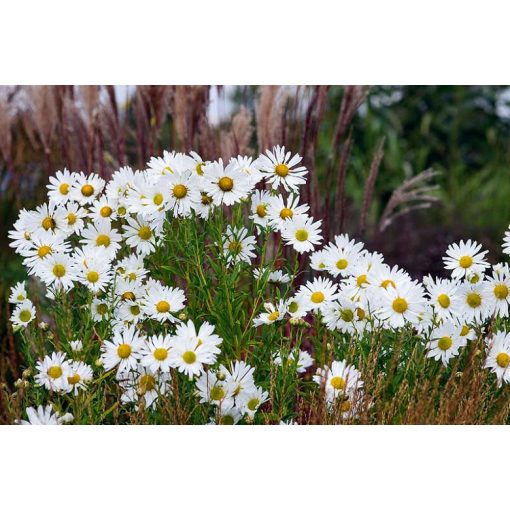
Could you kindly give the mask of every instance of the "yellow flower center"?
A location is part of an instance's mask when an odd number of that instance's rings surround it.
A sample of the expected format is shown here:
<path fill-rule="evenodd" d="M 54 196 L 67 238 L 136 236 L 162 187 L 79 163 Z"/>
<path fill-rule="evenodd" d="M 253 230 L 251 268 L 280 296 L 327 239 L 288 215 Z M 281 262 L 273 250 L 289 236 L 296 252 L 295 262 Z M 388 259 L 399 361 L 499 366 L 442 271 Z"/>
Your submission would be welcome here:
<path fill-rule="evenodd" d="M 341 390 L 345 389 L 346 385 L 346 380 L 339 376 L 335 376 L 331 378 L 330 383 L 330 384 L 333 388 L 337 390 Z"/>
<path fill-rule="evenodd" d="M 221 417 L 220 422 L 221 425 L 234 425 L 234 420 L 233 416 L 229 415 L 226 415 Z"/>
<path fill-rule="evenodd" d="M 212 202 L 212 197 L 211 197 L 205 192 L 201 192 L 201 203 L 204 205 L 210 205 Z"/>
<path fill-rule="evenodd" d="M 256 212 L 258 216 L 262 218 L 266 216 L 267 213 L 266 208 L 267 208 L 266 204 L 259 204 L 256 209 Z"/>
<path fill-rule="evenodd" d="M 460 335 L 461 336 L 465 336 L 469 333 L 470 329 L 467 325 L 463 325 L 462 328 Z"/>
<path fill-rule="evenodd" d="M 444 294 L 440 294 L 437 299 L 438 302 L 441 307 L 446 309 L 447 308 L 450 306 L 450 299 L 448 295 Z"/>
<path fill-rule="evenodd" d="M 260 402 L 261 401 L 257 398 L 253 398 L 249 400 L 247 404 L 248 409 L 252 411 L 256 411 L 257 408 Z"/>
<path fill-rule="evenodd" d="M 126 208 L 123 206 L 119 206 L 121 207 L 118 207 L 117 211 L 120 216 L 124 216 L 127 212 Z"/>
<path fill-rule="evenodd" d="M 132 349 L 130 345 L 125 343 L 118 345 L 117 352 L 118 356 L 122 359 L 126 359 L 127 358 L 131 355 Z"/>
<path fill-rule="evenodd" d="M 348 261 L 345 259 L 339 259 L 336 263 L 336 265 L 337 269 L 341 270 L 345 269 L 348 265 Z"/>
<path fill-rule="evenodd" d="M 221 400 L 225 397 L 225 393 L 224 389 L 220 386 L 215 386 L 211 389 L 210 394 L 210 399 L 213 400 L 217 401 Z"/>
<path fill-rule="evenodd" d="M 138 236 L 143 240 L 149 240 L 152 236 L 152 232 L 149 226 L 141 226 L 138 232 Z"/>
<path fill-rule="evenodd" d="M 303 242 L 307 240 L 309 235 L 307 231 L 303 229 L 296 230 L 295 237 L 298 241 Z"/>
<path fill-rule="evenodd" d="M 127 291 L 123 293 L 121 297 L 123 298 L 121 299 L 125 301 L 129 300 L 131 301 L 135 300 L 135 296 L 133 292 L 129 291 Z"/>
<path fill-rule="evenodd" d="M 176 184 L 173 188 L 172 192 L 175 198 L 180 199 L 184 198 L 187 194 L 188 191 L 186 186 L 185 186 L 181 184 Z"/>
<path fill-rule="evenodd" d="M 94 190 L 93 186 L 89 184 L 86 184 L 82 186 L 81 191 L 82 195 L 86 197 L 90 197 L 94 192 Z"/>
<path fill-rule="evenodd" d="M 293 216 L 293 211 L 289 208 L 283 208 L 280 212 L 280 217 L 283 219 L 292 218 Z"/>
<path fill-rule="evenodd" d="M 352 322 L 354 318 L 354 314 L 352 310 L 350 309 L 342 309 L 340 313 L 342 320 L 346 322 Z"/>
<path fill-rule="evenodd" d="M 162 194 L 160 193 L 156 193 L 153 198 L 153 203 L 158 206 L 162 204 L 164 198 Z"/>
<path fill-rule="evenodd" d="M 502 352 L 497 355 L 496 360 L 497 364 L 502 368 L 506 368 L 509 366 L 510 362 L 510 355 L 505 352 Z"/>
<path fill-rule="evenodd" d="M 231 191 L 233 189 L 234 183 L 234 182 L 230 177 L 224 176 L 219 180 L 218 184 L 221 190 L 225 192 Z"/>
<path fill-rule="evenodd" d="M 231 241 L 228 246 L 228 250 L 233 254 L 238 255 L 242 250 L 242 244 L 238 241 L 234 241 Z"/>
<path fill-rule="evenodd" d="M 108 311 L 108 306 L 104 303 L 99 303 L 96 309 L 98 314 L 103 315 L 105 315 Z"/>
<path fill-rule="evenodd" d="M 290 313 L 294 313 L 298 311 L 298 303 L 295 301 L 293 301 L 289 304 L 288 309 Z"/>
<path fill-rule="evenodd" d="M 349 400 L 344 400 L 346 401 L 343 401 L 340 407 L 341 412 L 347 412 L 351 410 L 351 402 L 350 404 Z"/>
<path fill-rule="evenodd" d="M 133 305 L 129 308 L 132 315 L 136 316 L 140 314 L 140 307 L 137 305 Z"/>
<path fill-rule="evenodd" d="M 203 170 L 203 166 L 206 164 L 202 162 L 198 163 L 197 163 L 196 167 L 196 171 L 198 175 L 203 175 L 204 171 Z"/>
<path fill-rule="evenodd" d="M 154 390 L 156 386 L 156 382 L 155 377 L 149 374 L 145 374 L 140 377 L 139 384 L 139 389 L 142 394 L 146 393 L 146 392 Z"/>
<path fill-rule="evenodd" d="M 63 195 L 67 195 L 69 191 L 69 184 L 65 183 L 61 183 L 59 187 L 59 192 Z"/>
<path fill-rule="evenodd" d="M 278 311 L 274 311 L 268 315 L 268 320 L 271 321 L 275 321 L 279 318 L 280 314 Z"/>
<path fill-rule="evenodd" d="M 166 301 L 162 300 L 157 303 L 156 308 L 159 314 L 160 313 L 166 313 L 170 311 L 170 304 Z"/>
<path fill-rule="evenodd" d="M 44 246 L 40 246 L 38 250 L 38 255 L 40 258 L 44 258 L 47 255 L 52 252 L 52 251 L 51 247 L 47 245 L 42 245 Z"/>
<path fill-rule="evenodd" d="M 481 296 L 474 292 L 470 292 L 472 293 L 468 293 L 466 300 L 468 305 L 473 308 L 478 308 L 481 304 Z"/>
<path fill-rule="evenodd" d="M 403 298 L 398 297 L 394 300 L 392 304 L 392 307 L 395 312 L 402 314 L 408 309 L 408 305 L 407 301 Z"/>
<path fill-rule="evenodd" d="M 49 377 L 53 379 L 57 379 L 62 376 L 63 371 L 62 370 L 61 366 L 55 365 L 53 366 L 52 366 L 48 369 L 47 374 Z"/>
<path fill-rule="evenodd" d="M 44 229 L 47 230 L 54 229 L 56 225 L 56 224 L 53 218 L 49 217 L 45 217 L 47 218 L 44 218 L 41 224 Z"/>
<path fill-rule="evenodd" d="M 153 354 L 155 359 L 159 361 L 162 361 L 166 359 L 168 355 L 168 353 L 167 349 L 163 348 L 156 348 Z"/>
<path fill-rule="evenodd" d="M 32 317 L 32 315 L 30 311 L 28 310 L 22 310 L 19 315 L 19 319 L 24 323 L 29 322 Z"/>
<path fill-rule="evenodd" d="M 79 383 L 81 378 L 79 374 L 75 374 L 71 376 L 68 376 L 68 383 L 72 385 Z"/>
<path fill-rule="evenodd" d="M 90 271 L 87 275 L 87 280 L 91 283 L 96 283 L 99 279 L 99 273 L 95 271 Z"/>
<path fill-rule="evenodd" d="M 451 347 L 453 343 L 452 338 L 448 336 L 445 336 L 439 339 L 437 344 L 439 349 L 446 351 L 451 348 Z"/>
<path fill-rule="evenodd" d="M 320 291 L 316 291 L 311 294 L 310 298 L 312 302 L 317 304 L 323 302 L 325 298 L 325 296 L 323 292 Z"/>
<path fill-rule="evenodd" d="M 361 274 L 356 280 L 357 285 L 360 287 L 362 287 L 362 285 L 367 283 L 367 275 L 365 274 Z"/>
<path fill-rule="evenodd" d="M 75 224 L 77 220 L 77 216 L 73 213 L 69 213 L 67 217 L 68 225 L 73 225 Z"/>
<path fill-rule="evenodd" d="M 503 284 L 497 284 L 494 288 L 494 295 L 495 295 L 497 299 L 503 300 L 507 298 L 509 291 L 507 286 Z"/>
<path fill-rule="evenodd" d="M 363 320 L 365 318 L 366 314 L 364 310 L 360 308 L 356 308 L 356 312 L 359 319 L 359 320 Z"/>
<path fill-rule="evenodd" d="M 187 351 L 182 354 L 182 358 L 184 362 L 188 364 L 192 364 L 196 361 L 197 357 L 195 352 L 191 351 Z"/>
<path fill-rule="evenodd" d="M 381 287 L 382 287 L 387 290 L 388 286 L 393 286 L 391 287 L 396 288 L 396 285 L 394 281 L 387 279 L 389 280 L 385 280 L 381 283 Z"/>
<path fill-rule="evenodd" d="M 100 210 L 100 215 L 103 217 L 110 217 L 112 213 L 112 208 L 108 206 L 103 206 Z"/>
<path fill-rule="evenodd" d="M 289 169 L 287 165 L 283 164 L 279 164 L 275 166 L 275 172 L 278 176 L 282 177 L 286 177 L 289 173 Z"/>
<path fill-rule="evenodd" d="M 109 247 L 111 241 L 109 236 L 105 234 L 100 234 L 96 239 L 96 246 L 104 246 L 105 248 Z"/>
<path fill-rule="evenodd" d="M 472 265 L 473 261 L 472 257 L 467 255 L 465 255 L 460 257 L 459 262 L 460 267 L 464 268 L 464 269 L 468 268 Z"/>
<path fill-rule="evenodd" d="M 66 273 L 66 269 L 64 265 L 60 264 L 56 264 L 53 268 L 53 274 L 58 278 L 62 278 Z"/>

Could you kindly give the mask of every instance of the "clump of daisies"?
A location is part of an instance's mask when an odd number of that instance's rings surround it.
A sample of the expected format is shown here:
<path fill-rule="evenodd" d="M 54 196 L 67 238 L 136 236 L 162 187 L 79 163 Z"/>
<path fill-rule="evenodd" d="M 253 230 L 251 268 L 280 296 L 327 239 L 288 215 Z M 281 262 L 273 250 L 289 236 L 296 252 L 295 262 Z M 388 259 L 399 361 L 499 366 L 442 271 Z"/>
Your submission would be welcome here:
<path fill-rule="evenodd" d="M 499 385 L 510 381 L 510 343 L 502 321 L 509 316 L 510 270 L 507 264 L 490 265 L 480 244 L 468 239 L 447 247 L 443 268 L 450 273 L 448 278 L 426 277 L 417 282 L 404 269 L 386 264 L 381 254 L 367 250 L 363 244 L 343 233 L 325 240 L 321 219 L 313 218 L 299 193 L 308 176 L 300 156 L 278 146 L 255 158 L 240 155 L 228 161 L 205 161 L 196 153 L 167 152 L 151 158 L 144 169 L 120 168 L 107 180 L 97 174 L 63 170 L 50 177 L 47 202 L 31 210 L 23 209 L 9 234 L 11 247 L 22 256 L 28 279 L 15 285 L 9 294 L 12 326 L 22 335 L 30 379 L 16 398 L 22 397 L 29 423 L 69 423 L 71 409 L 75 423 L 295 423 L 303 399 L 320 398 L 326 413 L 354 422 L 371 403 L 363 372 L 375 338 L 401 338 L 404 331 L 424 355 L 447 367 L 474 341 L 484 341 L 484 365 Z M 505 234 L 503 252 L 510 253 L 510 233 Z M 392 349 L 391 344 L 380 350 L 383 357 Z M 47 403 L 51 399 L 59 413 Z"/>

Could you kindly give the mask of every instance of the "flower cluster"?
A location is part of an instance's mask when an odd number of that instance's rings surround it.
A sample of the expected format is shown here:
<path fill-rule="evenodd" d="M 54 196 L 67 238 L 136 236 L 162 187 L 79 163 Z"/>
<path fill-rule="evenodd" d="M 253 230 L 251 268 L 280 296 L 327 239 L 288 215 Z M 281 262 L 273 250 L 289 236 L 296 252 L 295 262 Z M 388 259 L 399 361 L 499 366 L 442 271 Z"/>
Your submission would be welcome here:
<path fill-rule="evenodd" d="M 368 251 L 363 244 L 342 233 L 322 247 L 321 221 L 309 216 L 309 206 L 300 200 L 300 186 L 306 182 L 307 168 L 300 166 L 301 158 L 278 146 L 255 159 L 241 155 L 228 161 L 204 161 L 197 153 L 164 152 L 162 157 L 152 157 L 143 171 L 122 167 L 107 182 L 98 175 L 64 170 L 49 178 L 48 202 L 32 210 L 22 210 L 9 235 L 12 247 L 22 256 L 28 275 L 44 284 L 48 302 L 71 308 L 67 295 L 80 302 L 79 312 L 92 337 L 76 339 L 71 333 L 63 349 L 58 346 L 36 362 L 35 384 L 57 395 L 77 396 L 111 373 L 120 392 L 120 404 L 139 410 L 156 410 L 174 396 L 176 376 L 194 384 L 193 396 L 207 408 L 212 423 L 252 422 L 259 407 L 270 401 L 267 381 L 255 382 L 256 357 L 246 362 L 257 342 L 243 350 L 239 345 L 257 328 L 315 325 L 357 340 L 374 333 L 411 328 L 424 345 L 426 355 L 447 365 L 470 341 L 479 338 L 488 322 L 509 316 L 510 290 L 510 267 L 506 264 L 489 265 L 482 247 L 472 240 L 448 246 L 443 267 L 451 272 L 450 278 L 425 278 L 419 283 L 403 269 L 386 264 L 381 254 Z M 298 341 L 288 347 L 278 343 L 269 346 L 269 372 L 289 367 L 300 377 L 316 364 L 314 381 L 330 411 L 336 409 L 345 417 L 355 417 L 363 402 L 365 388 L 360 371 L 343 359 L 314 358 Z M 220 275 L 244 272 L 252 287 L 248 324 L 235 334 L 224 327 L 220 338 L 215 320 L 223 310 L 216 310 L 206 273 L 210 268 Z M 179 262 L 170 258 L 168 247 L 177 237 L 178 224 L 188 221 L 184 249 L 213 250 L 205 271 L 198 253 L 195 268 L 208 313 L 194 309 L 196 315 L 189 319 L 191 278 L 179 278 Z M 503 332 L 486 335 L 486 367 L 496 374 L 498 383 L 510 382 L 510 336 Z M 39 313 L 28 296 L 25 281 L 11 288 L 12 322 L 16 329 L 26 331 Z M 198 223 L 211 226 L 203 238 L 212 237 L 219 224 L 219 235 L 206 245 L 199 246 Z M 50 415 L 44 408 L 27 410 L 31 423 Z M 278 258 L 285 249 L 296 263 L 277 268 Z M 296 286 L 302 275 L 298 261 L 311 278 Z M 503 243 L 504 253 L 510 253 L 510 232 Z M 231 326 L 238 319 L 227 306 Z M 273 284 L 277 292 L 266 292 Z M 48 417 L 38 421 L 56 422 Z M 230 284 L 222 279 L 227 292 Z"/>

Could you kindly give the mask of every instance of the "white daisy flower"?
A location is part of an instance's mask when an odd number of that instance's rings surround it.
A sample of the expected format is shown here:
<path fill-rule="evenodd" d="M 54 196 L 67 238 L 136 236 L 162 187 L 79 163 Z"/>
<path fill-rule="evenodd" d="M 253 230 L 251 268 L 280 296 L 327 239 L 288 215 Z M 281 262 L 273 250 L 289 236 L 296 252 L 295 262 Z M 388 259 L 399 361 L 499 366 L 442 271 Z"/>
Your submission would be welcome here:
<path fill-rule="evenodd" d="M 49 179 L 50 184 L 47 185 L 48 193 L 48 197 L 51 202 L 58 205 L 67 203 L 71 198 L 71 190 L 76 178 L 76 174 L 69 172 L 66 168 L 62 171 L 57 171 L 55 176 L 50 176 Z"/>
<path fill-rule="evenodd" d="M 270 193 L 264 190 L 255 190 L 251 197 L 251 212 L 250 219 L 252 219 L 254 223 L 260 227 L 265 228 L 268 226 L 269 222 L 268 209 L 269 203 L 272 197 Z"/>
<path fill-rule="evenodd" d="M 66 234 L 80 233 L 84 226 L 84 220 L 88 217 L 88 213 L 85 208 L 81 206 L 76 202 L 69 202 L 63 207 L 64 224 L 63 229 Z"/>
<path fill-rule="evenodd" d="M 459 349 L 467 344 L 465 337 L 461 336 L 462 328 L 451 322 L 446 322 L 433 330 L 430 336 L 430 341 L 426 344 L 427 352 L 426 356 L 442 362 L 444 366 L 448 366 L 448 361 L 453 357 L 459 355 Z"/>
<path fill-rule="evenodd" d="M 338 398 L 347 396 L 350 397 L 356 396 L 357 393 L 360 392 L 364 384 L 361 378 L 361 374 L 354 366 L 350 365 L 345 361 L 333 361 L 330 367 L 326 365 L 322 368 L 318 368 L 316 374 L 313 379 L 318 385 L 325 388 L 325 397 L 326 401 L 332 403 Z"/>
<path fill-rule="evenodd" d="M 256 184 L 262 180 L 263 175 L 258 168 L 258 161 L 253 161 L 252 157 L 240 155 L 236 157 L 232 157 L 229 163 L 235 163 L 242 173 L 246 174 L 249 180 L 250 186 L 253 188 Z"/>
<path fill-rule="evenodd" d="M 288 355 L 285 360 L 286 364 L 291 366 L 295 366 L 296 372 L 300 374 L 305 373 L 307 369 L 313 365 L 314 361 L 308 352 L 303 350 L 297 349 L 293 349 Z M 274 357 L 273 362 L 278 366 L 282 366 L 282 353 L 277 353 Z"/>
<path fill-rule="evenodd" d="M 486 251 L 479 251 L 483 248 L 481 245 L 469 239 L 467 242 L 462 241 L 449 245 L 446 255 L 443 259 L 445 268 L 452 271 L 452 278 L 460 278 L 464 277 L 470 272 L 474 272 L 483 273 L 490 264 L 485 260 Z"/>
<path fill-rule="evenodd" d="M 99 322 L 103 320 L 103 319 L 107 319 L 110 311 L 110 308 L 107 300 L 103 299 L 94 298 L 91 305 L 91 312 L 92 318 L 95 322 Z"/>
<path fill-rule="evenodd" d="M 253 271 L 254 279 L 260 280 L 267 277 L 267 283 L 288 283 L 291 281 L 291 277 L 287 274 L 280 270 L 270 271 L 268 267 L 261 269 L 256 267 Z"/>
<path fill-rule="evenodd" d="M 90 212 L 89 217 L 94 221 L 98 220 L 103 219 L 115 220 L 117 216 L 115 202 L 105 196 L 101 196 L 96 199 L 92 204 L 90 208 Z"/>
<path fill-rule="evenodd" d="M 28 299 L 27 295 L 26 286 L 26 281 L 21 281 L 23 282 L 19 282 L 10 288 L 9 303 L 14 304 L 19 304 L 23 302 Z"/>
<path fill-rule="evenodd" d="M 286 301 L 287 312 L 292 319 L 299 319 L 305 316 L 312 308 L 310 301 L 307 297 L 299 296 L 295 296 L 290 298 Z"/>
<path fill-rule="evenodd" d="M 139 404 L 142 398 L 145 408 L 152 409 L 156 406 L 159 397 L 171 393 L 171 389 L 170 385 L 171 377 L 168 372 L 152 372 L 149 368 L 138 365 L 135 371 L 119 374 L 119 383 L 125 390 L 121 397 L 122 404 L 135 403 Z M 139 405 L 135 405 L 135 409 L 139 410 Z"/>
<path fill-rule="evenodd" d="M 212 371 L 204 371 L 199 377 L 196 382 L 196 386 L 200 399 L 200 403 L 208 403 L 214 405 L 219 405 L 226 401 L 226 406 L 231 407 L 234 403 L 233 397 L 236 387 L 232 383 L 225 380 L 219 380 L 216 374 Z"/>
<path fill-rule="evenodd" d="M 47 257 L 54 253 L 64 253 L 69 251 L 70 247 L 69 243 L 65 241 L 62 235 L 54 234 L 50 232 L 33 233 L 28 247 L 24 250 L 23 257 L 24 257 L 23 264 L 29 268 L 28 274 L 33 274 L 37 268 L 41 267 L 41 262 Z"/>
<path fill-rule="evenodd" d="M 196 213 L 200 218 L 207 219 L 214 208 L 215 207 L 212 196 L 203 188 L 203 183 L 199 187 L 200 193 L 200 197 L 199 201 L 194 204 L 194 209 Z"/>
<path fill-rule="evenodd" d="M 63 289 L 65 293 L 74 286 L 74 283 L 77 279 L 77 272 L 74 266 L 73 259 L 68 255 L 64 253 L 56 253 L 47 257 L 42 261 L 33 267 L 36 273 L 48 286 L 53 285 L 58 290 Z"/>
<path fill-rule="evenodd" d="M 69 369 L 67 379 L 69 387 L 67 391 L 72 392 L 77 395 L 80 389 L 83 390 L 87 390 L 87 383 L 91 381 L 93 377 L 93 373 L 92 368 L 88 365 L 81 361 L 73 361 L 69 363 Z"/>
<path fill-rule="evenodd" d="M 422 285 L 415 282 L 410 282 L 404 281 L 395 288 L 389 284 L 386 289 L 380 289 L 379 298 L 379 308 L 376 313 L 381 320 L 385 321 L 389 327 L 398 328 L 403 327 L 408 322 L 412 324 L 416 324 L 420 322 L 421 316 L 425 311 L 425 299 Z"/>
<path fill-rule="evenodd" d="M 167 175 L 161 179 L 159 185 L 168 191 L 168 207 L 173 213 L 173 217 L 185 217 L 189 216 L 196 203 L 201 200 L 201 196 L 198 185 L 198 179 L 195 172 L 191 170 L 187 170 L 182 172 L 176 172 Z"/>
<path fill-rule="evenodd" d="M 435 280 L 431 277 L 427 277 L 423 279 L 432 306 L 438 318 L 444 320 L 450 320 L 455 317 L 459 317 L 462 313 L 462 306 L 459 294 L 459 282 L 455 280 L 452 280 L 437 278 Z"/>
<path fill-rule="evenodd" d="M 254 390 L 244 392 L 239 395 L 236 402 L 242 413 L 247 415 L 250 420 L 254 420 L 253 419 L 257 411 L 263 403 L 264 403 L 268 400 L 269 396 L 268 392 L 259 387 Z"/>
<path fill-rule="evenodd" d="M 501 251 L 506 254 L 510 254 L 510 228 L 505 232 L 502 246 L 503 250 Z"/>
<path fill-rule="evenodd" d="M 492 338 L 487 340 L 489 350 L 488 351 L 485 364 L 485 368 L 489 368 L 491 372 L 495 373 L 498 381 L 498 386 L 501 386 L 503 382 L 510 383 L 510 371 L 508 368 L 510 364 L 510 334 L 505 332 L 500 332 L 495 334 Z"/>
<path fill-rule="evenodd" d="M 313 281 L 310 281 L 301 286 L 296 296 L 299 299 L 303 299 L 304 303 L 312 310 L 322 310 L 328 302 L 330 302 L 336 299 L 338 287 L 337 284 L 326 278 L 320 277 L 315 277 Z"/>
<path fill-rule="evenodd" d="M 70 341 L 69 344 L 73 352 L 80 352 L 83 348 L 83 344 L 81 340 L 77 340 L 73 341 Z"/>
<path fill-rule="evenodd" d="M 224 255 L 227 261 L 227 265 L 232 265 L 241 262 L 245 262 L 250 263 L 250 259 L 256 257 L 256 255 L 253 250 L 255 249 L 256 241 L 255 236 L 248 236 L 248 230 L 244 227 L 238 228 L 232 227 L 229 225 L 223 237 L 223 243 Z"/>
<path fill-rule="evenodd" d="M 234 425 L 238 423 L 242 418 L 242 414 L 239 408 L 229 399 L 222 400 L 217 407 L 216 419 L 211 422 L 211 424 L 226 425 Z"/>
<path fill-rule="evenodd" d="M 228 206 L 238 202 L 247 196 L 251 190 L 250 180 L 248 176 L 240 170 L 235 161 L 231 162 L 224 168 L 222 159 L 217 162 L 208 163 L 204 168 L 203 182 L 204 189 L 211 197 L 215 205 L 219 205 L 224 204 Z"/>
<path fill-rule="evenodd" d="M 363 310 L 359 306 L 359 304 L 343 296 L 338 296 L 337 299 L 329 302 L 325 305 L 322 311 L 323 315 L 323 322 L 329 330 L 337 330 L 348 333 L 362 333 L 366 324 L 364 320 L 365 314 Z"/>
<path fill-rule="evenodd" d="M 141 215 L 137 215 L 136 219 L 129 217 L 126 220 L 128 224 L 123 227 L 124 232 L 123 237 L 127 245 L 136 249 L 137 254 L 144 256 L 149 254 L 155 251 L 158 232 L 153 228 L 152 223 L 144 219 Z"/>
<path fill-rule="evenodd" d="M 236 360 L 235 362 L 231 362 L 229 368 L 226 367 L 220 364 L 219 371 L 226 382 L 234 387 L 234 397 L 237 397 L 243 393 L 255 391 L 256 389 L 254 378 L 254 371 L 255 369 L 244 361 L 240 361 Z"/>
<path fill-rule="evenodd" d="M 199 375 L 204 369 L 204 364 L 211 365 L 216 361 L 216 355 L 220 353 L 218 346 L 222 341 L 220 337 L 214 333 L 214 326 L 205 321 L 197 332 L 193 323 L 190 319 L 187 324 L 179 324 L 176 329 L 175 334 L 172 338 L 172 348 L 169 353 L 169 360 L 172 367 L 185 374 L 191 379 L 195 375 Z"/>
<path fill-rule="evenodd" d="M 88 263 L 86 267 L 82 265 L 76 266 L 78 271 L 77 279 L 91 291 L 96 294 L 104 292 L 111 282 L 113 277 L 113 272 L 108 261 L 98 257 Z"/>
<path fill-rule="evenodd" d="M 144 302 L 142 307 L 147 316 L 162 322 L 167 321 L 176 322 L 175 313 L 183 309 L 186 298 L 181 288 L 166 287 L 161 285 L 160 286 L 147 288 Z"/>
<path fill-rule="evenodd" d="M 91 204 L 102 191 L 105 185 L 105 181 L 96 174 L 92 173 L 86 176 L 83 172 L 75 173 L 75 179 L 70 190 L 70 198 L 74 200 L 82 205 L 87 204 Z"/>
<path fill-rule="evenodd" d="M 141 356 L 141 350 L 144 344 L 144 338 L 134 326 L 130 326 L 122 330 L 118 330 L 114 331 L 114 338 L 110 341 L 105 341 L 101 348 L 102 353 L 101 357 L 105 370 L 109 371 L 118 365 L 117 374 L 136 369 Z"/>
<path fill-rule="evenodd" d="M 492 276 L 485 279 L 485 297 L 491 312 L 501 317 L 509 317 L 510 290 L 510 273 L 507 271 L 502 271 L 496 272 L 494 271 Z"/>
<path fill-rule="evenodd" d="M 81 234 L 82 238 L 79 242 L 87 246 L 105 249 L 106 256 L 111 260 L 115 257 L 117 252 L 121 247 L 120 243 L 122 238 L 118 231 L 112 227 L 109 219 L 103 218 L 88 225 Z"/>
<path fill-rule="evenodd" d="M 264 306 L 266 312 L 260 313 L 253 321 L 253 326 L 257 327 L 263 324 L 271 324 L 277 321 L 284 319 L 287 311 L 287 306 L 285 300 L 280 300 L 276 306 L 271 303 L 265 303 Z"/>
<path fill-rule="evenodd" d="M 483 282 L 481 282 L 474 284 L 467 282 L 459 286 L 459 291 L 460 301 L 462 305 L 462 316 L 467 323 L 474 322 L 481 323 L 491 314 L 490 302 L 487 298 L 487 293 L 486 288 Z"/>
<path fill-rule="evenodd" d="M 26 220 L 26 229 L 32 233 L 30 234 L 48 232 L 52 233 L 65 232 L 67 225 L 67 221 L 65 215 L 65 209 L 62 207 L 50 202 L 49 204 L 45 203 L 39 206 L 33 211 L 29 211 Z"/>
<path fill-rule="evenodd" d="M 159 370 L 165 372 L 170 372 L 170 367 L 169 352 L 171 348 L 171 340 L 169 336 L 160 334 L 149 337 L 141 352 L 142 355 L 141 364 L 146 367 L 152 372 L 155 372 Z"/>
<path fill-rule="evenodd" d="M 291 245 L 297 252 L 302 253 L 314 250 L 314 245 L 320 244 L 322 237 L 320 233 L 321 220 L 314 222 L 313 217 L 299 216 L 298 217 L 286 220 L 286 222 L 281 231 L 282 239 L 285 240 L 287 245 Z"/>
<path fill-rule="evenodd" d="M 310 266 L 313 270 L 318 271 L 326 271 L 326 252 L 325 248 L 320 250 L 316 251 L 310 255 Z"/>
<path fill-rule="evenodd" d="M 267 208 L 267 214 L 270 225 L 280 231 L 285 228 L 286 222 L 289 219 L 293 219 L 301 216 L 306 217 L 309 209 L 308 204 L 299 205 L 299 196 L 291 194 L 286 199 L 280 195 L 270 197 Z"/>
<path fill-rule="evenodd" d="M 349 241 L 349 236 L 344 234 L 335 236 L 334 243 L 329 243 L 325 248 L 325 260 L 326 270 L 333 276 L 341 276 L 343 277 L 352 275 L 356 263 L 363 254 L 363 243 L 357 242 L 353 239 Z"/>
<path fill-rule="evenodd" d="M 49 404 L 44 407 L 40 404 L 37 408 L 29 407 L 25 410 L 29 421 L 23 420 L 20 421 L 21 425 L 61 425 L 65 423 L 69 423 L 73 421 L 73 416 L 69 413 L 61 417 L 59 413 L 54 411 L 51 405 Z"/>
<path fill-rule="evenodd" d="M 292 191 L 297 192 L 299 186 L 307 182 L 304 176 L 308 173 L 304 166 L 296 166 L 301 162 L 302 158 L 297 154 L 292 156 L 290 152 L 285 153 L 285 147 L 275 146 L 272 151 L 267 150 L 265 155 L 261 155 L 257 161 L 261 171 L 265 174 L 267 182 L 275 189 L 282 185 L 286 191 Z"/>
<path fill-rule="evenodd" d="M 21 327 L 25 327 L 36 318 L 36 312 L 35 308 L 30 300 L 26 299 L 24 301 L 17 305 L 12 314 L 9 320 L 16 326 Z"/>
<path fill-rule="evenodd" d="M 39 360 L 36 365 L 36 369 L 38 372 L 35 376 L 35 380 L 38 385 L 43 386 L 47 389 L 58 392 L 67 392 L 69 388 L 69 384 L 67 378 L 70 372 L 70 367 L 69 363 L 66 359 L 66 353 L 54 352 L 50 355 L 47 355 L 43 360 Z"/>

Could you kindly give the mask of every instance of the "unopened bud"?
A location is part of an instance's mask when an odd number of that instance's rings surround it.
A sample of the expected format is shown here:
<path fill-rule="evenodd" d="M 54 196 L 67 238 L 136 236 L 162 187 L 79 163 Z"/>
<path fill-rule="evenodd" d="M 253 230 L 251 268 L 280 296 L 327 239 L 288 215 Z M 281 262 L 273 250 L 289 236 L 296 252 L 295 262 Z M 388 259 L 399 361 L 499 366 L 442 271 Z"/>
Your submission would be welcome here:
<path fill-rule="evenodd" d="M 30 368 L 26 368 L 22 373 L 22 378 L 25 379 L 29 378 L 32 374 L 32 372 Z"/>
<path fill-rule="evenodd" d="M 42 321 L 38 324 L 38 328 L 42 330 L 43 331 L 47 331 L 49 329 L 49 325 L 46 322 Z"/>
<path fill-rule="evenodd" d="M 24 386 L 24 381 L 21 379 L 17 379 L 14 384 L 14 385 L 16 388 L 20 388 Z"/>
<path fill-rule="evenodd" d="M 184 312 L 181 312 L 178 316 L 178 318 L 182 321 L 184 321 L 188 319 L 188 315 Z"/>
<path fill-rule="evenodd" d="M 67 413 L 61 418 L 63 423 L 70 423 L 74 421 L 74 417 L 71 413 Z"/>
<path fill-rule="evenodd" d="M 100 358 L 96 360 L 95 363 L 96 366 L 101 367 L 103 366 L 103 360 Z"/>

